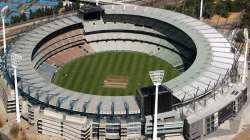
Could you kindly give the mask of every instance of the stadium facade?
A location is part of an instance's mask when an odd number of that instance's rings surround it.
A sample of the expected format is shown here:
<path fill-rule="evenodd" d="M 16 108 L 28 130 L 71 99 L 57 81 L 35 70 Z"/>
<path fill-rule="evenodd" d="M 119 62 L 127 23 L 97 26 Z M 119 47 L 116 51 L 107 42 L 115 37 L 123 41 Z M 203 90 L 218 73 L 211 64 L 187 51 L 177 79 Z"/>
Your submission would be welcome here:
<path fill-rule="evenodd" d="M 181 75 L 161 85 L 171 90 L 173 100 L 166 112 L 158 113 L 158 134 L 160 138 L 182 135 L 189 140 L 200 139 L 213 132 L 226 120 L 237 114 L 247 100 L 246 86 L 238 82 L 238 60 L 239 54 L 232 52 L 232 47 L 225 38 L 212 27 L 194 18 L 175 12 L 147 7 L 128 5 L 105 5 L 93 10 L 98 13 L 95 19 L 86 18 L 86 13 L 81 12 L 65 15 L 42 25 L 38 26 L 20 35 L 14 42 L 9 44 L 8 54 L 6 58 L 7 81 L 12 81 L 13 70 L 10 63 L 10 55 L 14 52 L 22 55 L 22 60 L 18 68 L 18 86 L 22 96 L 21 108 L 23 117 L 36 127 L 39 133 L 60 136 L 66 139 L 140 139 L 152 137 L 152 116 L 144 113 L 135 96 L 101 96 L 76 92 L 55 85 L 50 82 L 57 69 L 73 59 L 99 52 L 112 51 L 125 51 L 146 53 L 161 58 L 177 69 Z"/>

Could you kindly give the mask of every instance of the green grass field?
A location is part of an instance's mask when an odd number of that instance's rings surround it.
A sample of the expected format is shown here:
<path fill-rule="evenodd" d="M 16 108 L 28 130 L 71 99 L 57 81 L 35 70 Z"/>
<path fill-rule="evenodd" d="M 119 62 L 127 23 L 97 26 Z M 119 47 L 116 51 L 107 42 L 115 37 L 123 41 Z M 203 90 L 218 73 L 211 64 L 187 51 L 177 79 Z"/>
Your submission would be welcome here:
<path fill-rule="evenodd" d="M 102 52 L 83 57 L 72 61 L 66 64 L 56 72 L 54 80 L 54 83 L 60 86 L 68 89 L 86 93 L 91 94 L 111 96 L 118 96 L 133 95 L 135 94 L 135 90 L 141 87 L 152 85 L 152 83 L 149 76 L 148 71 L 153 70 L 157 70 L 161 69 L 165 70 L 165 74 L 164 81 L 165 82 L 177 76 L 178 74 L 177 70 L 172 67 L 171 65 L 160 59 L 154 56 L 150 56 L 142 53 L 132 52 Z M 127 88 L 111 88 L 103 87 L 105 78 L 110 75 L 128 76 L 128 84 Z"/>

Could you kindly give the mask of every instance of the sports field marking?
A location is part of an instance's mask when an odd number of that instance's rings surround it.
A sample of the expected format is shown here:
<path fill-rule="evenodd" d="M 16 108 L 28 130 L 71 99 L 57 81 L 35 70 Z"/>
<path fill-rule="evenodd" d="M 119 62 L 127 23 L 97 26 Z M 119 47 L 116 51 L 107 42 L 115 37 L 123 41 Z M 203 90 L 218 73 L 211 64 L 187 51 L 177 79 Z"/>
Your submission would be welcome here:
<path fill-rule="evenodd" d="M 128 78 L 127 76 L 113 75 L 109 75 L 111 76 L 107 76 L 104 80 L 104 84 L 103 87 L 110 88 L 125 88 L 123 89 L 127 88 L 128 82 Z"/>
<path fill-rule="evenodd" d="M 152 83 L 149 76 L 148 71 L 155 70 L 163 69 L 166 73 L 163 81 L 165 82 L 177 76 L 178 74 L 177 70 L 165 61 L 157 57 L 137 52 L 133 52 L 115 51 L 110 52 L 106 52 L 96 53 L 79 58 L 72 61 L 66 64 L 62 67 L 55 73 L 55 77 L 53 81 L 55 84 L 64 88 L 80 92 L 87 94 L 91 94 L 107 96 L 120 96 L 135 95 L 137 89 L 143 87 L 152 85 Z"/>

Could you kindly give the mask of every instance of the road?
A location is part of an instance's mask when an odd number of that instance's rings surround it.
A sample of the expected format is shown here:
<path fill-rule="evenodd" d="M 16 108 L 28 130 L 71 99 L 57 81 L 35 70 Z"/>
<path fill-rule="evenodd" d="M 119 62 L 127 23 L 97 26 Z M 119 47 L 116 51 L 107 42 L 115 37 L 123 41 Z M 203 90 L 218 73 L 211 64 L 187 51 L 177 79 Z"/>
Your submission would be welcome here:
<path fill-rule="evenodd" d="M 58 15 L 55 15 L 44 17 L 39 18 L 35 19 L 26 21 L 28 22 L 12 25 L 14 26 L 6 27 L 6 39 L 8 40 L 14 37 L 19 33 L 25 30 L 31 26 L 35 24 L 37 24 L 49 21 L 49 20 L 53 20 L 64 16 L 68 16 L 73 14 L 75 12 L 73 11 L 69 11 L 69 12 Z M 3 46 L 2 45 L 2 28 L 0 31 L 0 50 Z"/>

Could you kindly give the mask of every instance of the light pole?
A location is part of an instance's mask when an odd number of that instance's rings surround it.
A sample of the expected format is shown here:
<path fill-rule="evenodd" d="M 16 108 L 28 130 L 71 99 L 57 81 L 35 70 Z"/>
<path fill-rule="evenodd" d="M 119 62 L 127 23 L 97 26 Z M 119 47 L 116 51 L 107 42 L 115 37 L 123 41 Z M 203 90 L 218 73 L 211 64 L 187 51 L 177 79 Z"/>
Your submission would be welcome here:
<path fill-rule="evenodd" d="M 245 45 L 245 52 L 244 61 L 243 74 L 242 83 L 244 84 L 246 81 L 246 77 L 247 77 L 246 73 L 247 69 L 247 62 L 248 48 L 249 37 L 248 36 L 248 30 L 246 27 L 244 30 Z"/>
<path fill-rule="evenodd" d="M 2 25 L 3 30 L 2 28 L 3 39 L 4 53 L 5 56 L 6 50 L 6 42 L 5 29 L 5 19 L 6 11 L 8 8 L 8 6 L 6 6 L 2 8 L 1 11 Z"/>
<path fill-rule="evenodd" d="M 99 0 L 96 0 L 96 6 L 100 5 L 99 4 Z"/>
<path fill-rule="evenodd" d="M 200 20 L 202 20 L 203 12 L 203 0 L 201 0 L 200 5 Z"/>
<path fill-rule="evenodd" d="M 154 115 L 153 133 L 153 140 L 157 140 L 157 122 L 158 106 L 158 94 L 159 84 L 160 86 L 164 76 L 164 70 L 157 70 L 155 71 L 149 71 L 149 74 L 151 79 L 153 83 L 156 88 L 155 97 Z"/>
<path fill-rule="evenodd" d="M 17 123 L 20 123 L 20 118 L 19 103 L 18 92 L 17 77 L 17 68 L 19 63 L 22 59 L 22 58 L 19 54 L 13 53 L 11 55 L 11 64 L 14 70 L 14 76 L 15 86 L 14 84 L 15 88 L 15 92 L 16 106 L 16 117 Z"/>

